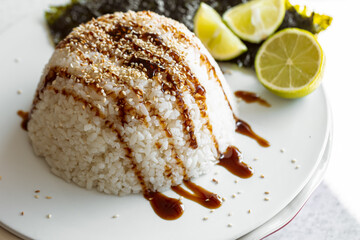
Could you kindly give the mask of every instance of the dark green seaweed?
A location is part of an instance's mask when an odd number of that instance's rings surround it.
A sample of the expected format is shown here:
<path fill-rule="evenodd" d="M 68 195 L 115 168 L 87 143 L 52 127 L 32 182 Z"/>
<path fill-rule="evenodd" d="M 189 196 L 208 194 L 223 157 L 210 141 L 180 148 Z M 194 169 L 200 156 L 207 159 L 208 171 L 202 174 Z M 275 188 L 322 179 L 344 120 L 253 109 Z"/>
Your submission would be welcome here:
<path fill-rule="evenodd" d="M 204 2 L 213 7 L 217 11 L 222 14 L 228 9 L 238 4 L 247 2 L 249 0 L 157 0 L 72 0 L 69 4 L 62 6 L 52 6 L 49 10 L 45 12 L 45 17 L 49 28 L 50 34 L 55 45 L 57 44 L 69 34 L 73 28 L 96 17 L 109 13 L 131 10 L 135 11 L 148 10 L 161 14 L 179 21 L 186 25 L 191 30 L 193 30 L 193 18 L 201 2 Z M 287 3 L 287 10 L 283 22 L 277 31 L 289 27 L 295 27 L 307 30 L 315 34 L 326 28 L 319 27 L 314 20 L 315 15 L 318 19 L 323 16 L 311 14 L 309 16 L 300 12 L 297 6 L 294 7 Z M 246 42 L 244 41 L 249 50 L 231 61 L 241 66 L 252 68 L 254 64 L 254 60 L 261 43 L 257 44 Z M 331 18 L 328 17 L 328 26 L 331 22 Z"/>

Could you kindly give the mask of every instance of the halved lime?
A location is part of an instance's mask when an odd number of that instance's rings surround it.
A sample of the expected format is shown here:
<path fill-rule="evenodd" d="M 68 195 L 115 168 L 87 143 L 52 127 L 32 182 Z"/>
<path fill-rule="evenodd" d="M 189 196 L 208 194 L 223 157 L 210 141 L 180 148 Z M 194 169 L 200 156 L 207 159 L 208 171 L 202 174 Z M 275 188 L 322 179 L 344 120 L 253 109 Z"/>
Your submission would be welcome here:
<path fill-rule="evenodd" d="M 295 28 L 287 28 L 275 34 L 263 43 L 258 52 L 255 59 L 255 68 L 258 78 L 263 85 L 272 92 L 279 96 L 286 98 L 298 98 L 307 95 L 316 89 L 320 84 L 322 77 L 324 61 L 324 55 L 321 47 L 314 35 L 307 31 Z"/>
<path fill-rule="evenodd" d="M 246 47 L 237 36 L 232 33 L 230 29 L 223 23 L 221 17 L 215 10 L 205 3 L 201 3 L 199 8 L 196 13 L 194 19 L 194 29 L 195 33 L 199 38 L 215 59 L 220 60 L 229 60 L 234 58 L 238 56 L 242 53 L 248 49 Z"/>
<path fill-rule="evenodd" d="M 242 39 L 254 43 L 258 43 L 266 39 L 270 35 L 279 27 L 283 20 L 285 15 L 285 0 L 255 0 L 242 4 L 236 6 L 231 8 L 224 13 L 223 18 L 226 23 L 234 33 L 238 35 Z"/>

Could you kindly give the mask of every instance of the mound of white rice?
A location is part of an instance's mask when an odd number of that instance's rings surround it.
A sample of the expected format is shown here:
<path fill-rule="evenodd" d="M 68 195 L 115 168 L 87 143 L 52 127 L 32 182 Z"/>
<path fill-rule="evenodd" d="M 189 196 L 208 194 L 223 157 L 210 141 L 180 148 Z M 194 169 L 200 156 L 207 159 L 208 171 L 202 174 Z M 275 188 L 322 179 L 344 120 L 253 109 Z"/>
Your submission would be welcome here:
<path fill-rule="evenodd" d="M 45 69 L 36 93 L 28 124 L 28 131 L 35 153 L 45 158 L 53 173 L 68 181 L 89 189 L 94 188 L 106 193 L 119 195 L 144 191 L 162 191 L 185 180 L 204 174 L 216 163 L 219 153 L 232 144 L 235 127 L 235 123 L 228 99 L 225 94 L 231 97 L 229 88 L 217 64 L 199 40 L 182 24 L 151 12 L 129 12 L 103 16 L 80 26 L 58 45 Z"/>

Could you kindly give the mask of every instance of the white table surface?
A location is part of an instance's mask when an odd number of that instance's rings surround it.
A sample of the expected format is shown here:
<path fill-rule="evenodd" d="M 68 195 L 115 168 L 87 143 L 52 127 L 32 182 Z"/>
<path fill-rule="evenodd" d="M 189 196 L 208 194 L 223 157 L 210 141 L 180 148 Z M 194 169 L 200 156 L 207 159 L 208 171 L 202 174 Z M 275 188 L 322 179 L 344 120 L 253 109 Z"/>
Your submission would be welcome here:
<path fill-rule="evenodd" d="M 305 4 L 318 12 L 333 16 L 334 20 L 329 29 L 319 35 L 319 40 L 326 54 L 326 66 L 323 85 L 325 88 L 332 108 L 334 125 L 333 144 L 330 163 L 323 183 L 302 211 L 304 216 L 313 212 L 319 212 L 323 208 L 322 214 L 331 214 L 327 217 L 318 218 L 320 222 L 326 219 L 329 231 L 338 228 L 338 233 L 334 233 L 331 238 L 324 233 L 319 236 L 315 228 L 311 226 L 306 218 L 300 216 L 282 230 L 269 239 L 289 239 L 288 236 L 304 236 L 296 239 L 350 239 L 340 231 L 348 231 L 344 227 L 350 224 L 338 224 L 339 219 L 346 222 L 345 218 L 352 223 L 352 229 L 357 228 L 354 234 L 359 233 L 360 211 L 360 193 L 359 189 L 360 179 L 359 175 L 360 163 L 360 108 L 357 104 L 360 104 L 360 21 L 360 1 L 354 0 L 298 0 L 293 2 Z M 39 5 L 44 7 L 53 4 L 68 2 L 64 0 L 0 0 L 0 36 L 12 23 L 16 19 L 32 14 L 38 13 Z M 0 240 L 19 239 L 0 228 Z M 336 219 L 327 209 L 334 209 L 338 209 Z M 308 225 L 302 230 L 296 227 Z M 329 196 L 332 200 L 327 202 Z M 338 219 L 339 215 L 343 217 Z"/>

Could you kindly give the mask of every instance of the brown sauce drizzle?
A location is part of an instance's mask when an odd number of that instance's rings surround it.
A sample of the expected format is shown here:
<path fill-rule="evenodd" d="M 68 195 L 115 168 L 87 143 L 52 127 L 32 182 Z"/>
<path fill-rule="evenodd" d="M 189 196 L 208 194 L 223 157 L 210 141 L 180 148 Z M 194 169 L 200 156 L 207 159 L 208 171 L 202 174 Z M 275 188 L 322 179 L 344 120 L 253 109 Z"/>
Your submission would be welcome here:
<path fill-rule="evenodd" d="M 248 178 L 252 176 L 253 172 L 252 168 L 248 166 L 248 165 L 241 161 L 241 152 L 234 146 L 229 146 L 225 152 L 225 153 L 220 154 L 219 163 L 216 165 L 219 165 L 225 168 L 230 172 L 235 175 L 242 178 Z"/>
<path fill-rule="evenodd" d="M 203 206 L 210 209 L 214 209 L 219 208 L 222 204 L 222 202 L 217 194 L 210 192 L 207 190 L 201 187 L 190 181 L 186 180 L 182 181 L 186 187 L 190 189 L 193 193 L 188 192 L 179 185 L 177 186 L 173 186 L 172 189 L 174 191 L 178 194 Z"/>
<path fill-rule="evenodd" d="M 166 81 L 162 86 L 163 92 L 168 91 L 175 94 L 178 106 L 182 110 L 182 114 L 184 118 L 184 129 L 190 134 L 190 146 L 197 149 L 197 144 L 194 132 L 194 127 L 187 107 L 183 99 L 183 80 L 187 83 L 185 85 L 190 91 L 199 107 L 202 117 L 208 118 L 206 111 L 205 96 L 206 92 L 191 71 L 178 54 L 169 47 L 165 45 L 160 36 L 152 33 L 139 33 L 134 31 L 133 27 L 120 26 L 107 33 L 116 41 L 123 39 L 130 41 L 135 51 L 142 51 L 150 55 L 154 54 L 135 44 L 130 37 L 125 36 L 130 33 L 145 41 L 147 38 L 157 46 L 161 46 L 173 59 L 178 64 L 182 66 L 188 79 L 182 80 L 170 74 L 168 70 L 161 66 L 167 59 L 160 58 L 161 65 L 146 59 L 132 56 L 130 60 L 125 60 L 125 65 L 139 67 L 146 73 L 149 78 L 153 78 L 158 73 L 166 73 Z M 145 185 L 144 178 L 133 161 L 133 169 L 142 187 L 144 196 L 150 203 L 155 212 L 162 218 L 168 220 L 173 220 L 178 218 L 184 213 L 184 207 L 180 200 L 168 197 L 161 193 L 149 191 Z M 212 209 L 220 207 L 222 203 L 219 196 L 187 180 L 184 180 L 184 185 L 194 193 L 191 193 L 179 186 L 171 187 L 175 192 L 182 196 L 198 203 L 205 207 Z M 232 173 L 243 178 L 248 178 L 253 174 L 252 169 L 242 162 L 240 156 L 240 151 L 231 145 L 224 154 L 220 154 L 219 165 L 224 167 Z M 237 132 L 244 134 L 253 138 L 258 141 L 260 145 L 264 146 L 269 143 L 257 135 L 253 132 L 248 124 L 241 120 L 236 118 Z M 209 73 L 212 72 L 222 88 L 222 85 L 218 77 L 214 68 L 205 56 L 204 60 L 207 65 Z M 217 141 L 212 133 L 212 127 L 207 119 L 206 125 L 210 132 L 216 147 L 218 149 Z M 48 79 L 46 79 L 44 88 L 57 77 L 50 74 Z M 108 55 L 112 54 L 92 45 L 88 45 L 95 49 L 99 52 Z M 166 125 L 162 124 L 168 138 L 170 138 L 171 134 Z M 126 157 L 132 158 L 132 150 L 128 147 Z M 176 161 L 178 165 L 184 165 L 175 152 Z M 109 126 L 117 131 L 119 139 L 122 139 L 120 134 L 114 127 L 112 122 Z M 167 177 L 171 177 L 171 169 L 166 169 Z M 65 42 L 58 45 L 58 48 L 65 47 Z M 225 98 L 228 103 L 231 110 L 231 106 L 223 89 Z M 85 41 L 79 39 L 78 43 L 89 44 Z M 186 174 L 186 169 L 184 169 L 184 179 L 187 179 Z M 178 36 L 185 38 L 183 33 Z M 188 84 L 191 80 L 192 85 Z"/>
<path fill-rule="evenodd" d="M 161 72 L 166 73 L 166 84 L 162 83 L 162 88 L 163 92 L 166 92 L 175 96 L 177 101 L 177 105 L 182 113 L 183 119 L 183 127 L 185 133 L 186 131 L 189 135 L 189 144 L 191 148 L 195 149 L 198 147 L 196 138 L 194 132 L 194 125 L 191 118 L 189 116 L 189 110 L 183 99 L 183 95 L 176 81 L 174 76 L 170 75 L 168 70 L 158 64 L 145 59 L 133 58 L 128 62 L 132 62 L 137 64 L 141 64 L 146 71 L 147 75 L 152 78 L 157 72 Z M 140 46 L 136 45 L 133 41 L 131 37 L 127 36 L 129 34 L 136 36 L 141 39 L 148 41 L 149 40 L 158 46 L 166 47 L 166 50 L 170 50 L 166 46 L 161 40 L 161 37 L 153 33 L 142 33 L 136 32 L 132 26 L 127 26 L 119 25 L 110 31 L 103 30 L 113 39 L 111 40 L 118 42 L 122 39 L 128 40 L 132 47 L 136 51 L 141 51 L 147 53 L 150 57 L 154 57 L 154 54 L 145 49 Z M 160 60 L 163 62 L 166 60 L 162 59 Z"/>
<path fill-rule="evenodd" d="M 257 141 L 260 146 L 265 147 L 269 147 L 270 145 L 268 141 L 258 135 L 254 132 L 249 124 L 242 120 L 236 117 L 234 113 L 230 103 L 228 99 L 222 86 L 221 82 L 216 73 L 215 69 L 210 63 L 207 57 L 208 56 L 206 56 L 202 54 L 200 58 L 203 64 L 206 64 L 206 66 L 208 70 L 208 75 L 212 72 L 214 76 L 217 80 L 219 84 L 222 89 L 225 99 L 227 102 L 229 107 L 233 113 L 233 116 L 235 120 L 236 124 L 236 132 L 247 136 Z"/>
<path fill-rule="evenodd" d="M 107 34 L 113 38 L 113 40 L 118 41 L 121 39 L 127 39 L 132 45 L 133 49 L 145 52 L 153 56 L 152 53 L 135 44 L 127 35 L 130 33 L 145 41 L 149 40 L 158 46 L 162 47 L 178 64 L 181 62 L 186 74 L 188 75 L 188 79 L 184 81 L 188 82 L 189 79 L 195 81 L 195 88 L 188 85 L 185 86 L 192 89 L 193 95 L 200 110 L 201 116 L 207 119 L 205 126 L 209 129 L 216 148 L 218 148 L 218 144 L 216 139 L 212 132 L 212 126 L 211 126 L 206 113 L 205 94 L 205 90 L 199 83 L 192 73 L 189 67 L 185 65 L 180 56 L 170 48 L 164 44 L 161 37 L 153 33 L 141 33 L 134 31 L 133 26 L 126 26 L 118 25 L 117 27 L 109 32 L 104 29 Z M 143 70 L 147 73 L 149 77 L 153 77 L 159 70 L 163 70 L 160 66 L 145 59 L 136 59 L 132 58 L 129 63 L 133 62 L 137 65 L 144 66 Z M 58 45 L 58 48 L 65 47 L 68 42 L 72 40 L 82 44 L 91 49 L 107 55 L 112 55 L 110 52 L 102 50 L 101 47 L 88 43 L 86 39 L 80 39 L 75 36 L 64 40 L 64 43 Z M 187 118 L 188 113 L 187 108 L 184 113 L 186 119 L 184 123 L 184 130 L 188 132 L 190 136 L 190 147 L 197 148 L 196 138 L 193 131 L 194 127 L 190 118 Z M 168 60 L 159 58 L 162 62 L 166 62 Z M 187 105 L 181 104 L 184 101 L 179 101 L 182 107 Z M 135 28 L 137 24 L 133 24 Z M 181 36 L 185 37 L 183 33 Z M 180 98 L 176 95 L 178 100 Z M 96 25 L 100 28 L 99 24 Z"/>
<path fill-rule="evenodd" d="M 26 111 L 19 110 L 18 112 L 17 110 L 17 115 L 21 117 L 22 119 L 21 126 L 23 130 L 27 131 L 28 129 L 27 127 L 29 119 L 29 112 L 24 112 Z"/>
<path fill-rule="evenodd" d="M 247 136 L 253 139 L 258 142 L 259 145 L 263 147 L 269 147 L 270 145 L 270 143 L 265 139 L 256 134 L 252 129 L 250 125 L 246 122 L 234 116 L 236 123 L 236 132 Z"/>
<path fill-rule="evenodd" d="M 242 99 L 243 100 L 247 103 L 252 103 L 256 102 L 266 107 L 271 107 L 271 106 L 266 100 L 261 98 L 258 94 L 251 92 L 245 91 L 241 91 L 239 90 L 234 93 L 235 96 Z"/>
<path fill-rule="evenodd" d="M 132 56 L 129 62 L 125 60 L 125 64 L 143 70 L 147 74 L 148 78 L 152 78 L 158 73 L 166 73 L 167 75 L 166 80 L 168 80 L 167 85 L 172 86 L 168 89 L 172 93 L 176 92 L 176 99 L 179 107 L 186 117 L 188 115 L 188 111 L 187 107 L 184 103 L 182 97 L 179 92 L 174 90 L 177 86 L 172 80 L 172 76 L 169 75 L 167 70 L 158 63 L 153 62 L 150 60 L 142 58 Z M 109 32 L 103 29 L 114 41 L 118 42 L 122 39 L 126 39 L 132 46 L 134 50 L 146 52 L 151 57 L 153 57 L 153 54 L 140 46 L 136 45 L 131 39 L 125 35 L 130 33 L 145 41 L 149 40 L 156 43 L 156 45 L 164 45 L 162 42 L 160 37 L 155 34 L 149 33 L 145 33 L 141 34 L 137 32 L 136 33 L 130 25 L 130 27 L 118 25 L 116 28 Z M 188 132 L 190 136 L 190 147 L 197 148 L 197 142 L 195 136 L 193 132 L 194 127 L 193 126 L 192 121 L 185 120 L 184 125 L 184 131 Z M 158 118 L 160 123 L 168 138 L 172 138 L 172 134 L 168 128 L 164 119 L 157 114 L 153 114 Z M 180 166 L 183 170 L 185 177 L 186 175 L 186 169 L 182 161 L 174 151 L 172 146 L 173 155 L 176 160 L 176 164 Z M 166 172 L 166 177 L 170 178 L 173 174 L 167 174 Z M 162 90 L 165 91 L 165 87 L 163 82 L 162 86 Z M 165 59 L 162 59 L 163 64 Z"/>
<path fill-rule="evenodd" d="M 136 65 L 139 67 L 143 67 L 148 77 L 149 78 L 153 78 L 158 72 L 162 72 L 166 69 L 165 68 L 157 64 L 152 62 L 149 60 L 140 58 L 132 57 L 126 64 L 126 65 L 131 66 Z"/>
<path fill-rule="evenodd" d="M 196 149 L 198 146 L 197 141 L 194 130 L 195 128 L 192 119 L 191 119 L 189 110 L 184 100 L 182 91 L 178 88 L 178 86 L 171 75 L 167 74 L 169 75 L 166 76 L 167 84 L 162 84 L 162 91 L 165 93 L 169 92 L 175 95 L 178 107 L 182 110 L 182 115 L 184 119 L 183 126 L 185 132 L 188 132 L 189 136 L 189 144 L 191 148 Z"/>
<path fill-rule="evenodd" d="M 166 220 L 173 220 L 177 219 L 182 216 L 182 215 L 184 211 L 184 206 L 182 202 L 178 199 L 168 197 L 163 194 L 159 192 L 155 192 L 145 191 L 144 196 L 150 203 L 155 213 L 160 217 Z"/>

